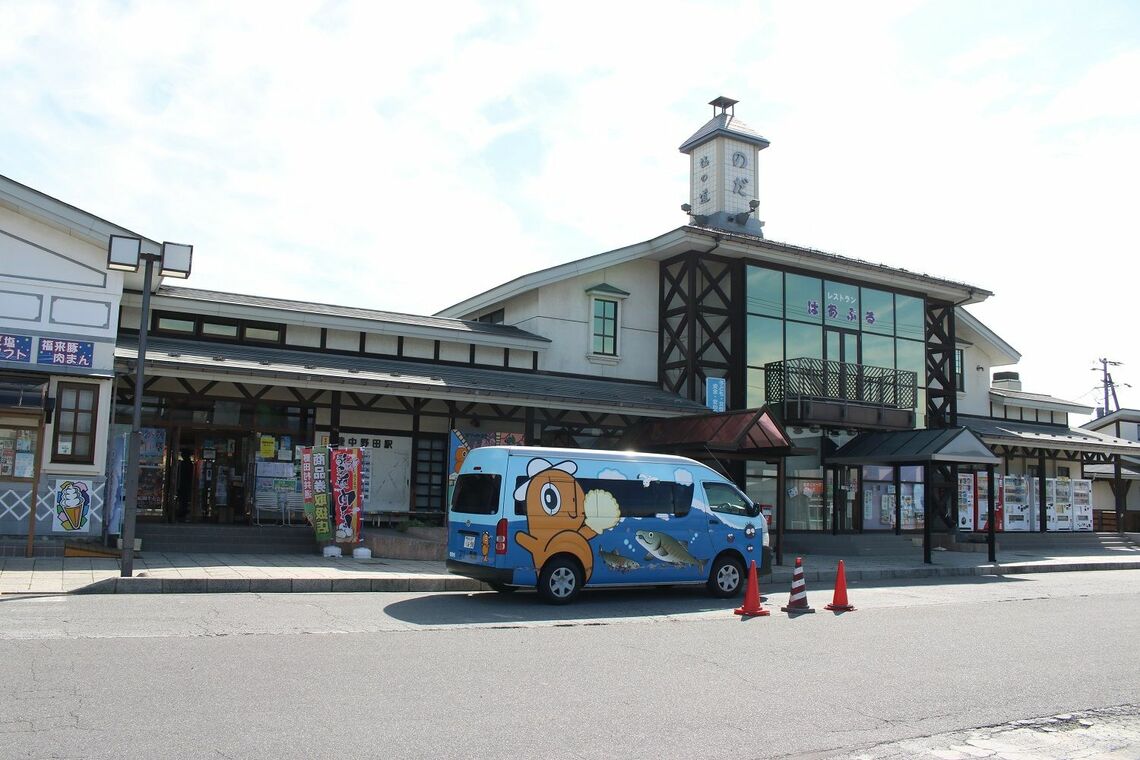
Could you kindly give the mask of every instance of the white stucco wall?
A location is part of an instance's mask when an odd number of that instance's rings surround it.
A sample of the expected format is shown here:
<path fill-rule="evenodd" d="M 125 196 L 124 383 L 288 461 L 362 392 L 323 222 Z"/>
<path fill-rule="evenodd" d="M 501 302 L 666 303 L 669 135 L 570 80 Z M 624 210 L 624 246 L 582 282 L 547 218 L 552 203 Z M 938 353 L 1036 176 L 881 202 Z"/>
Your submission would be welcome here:
<path fill-rule="evenodd" d="M 529 292 L 504 304 L 504 318 L 507 323 L 550 339 L 555 348 L 539 355 L 539 369 L 544 371 L 586 374 L 611 379 L 655 380 L 657 375 L 659 274 L 658 261 L 638 260 L 578 277 L 570 278 Z M 619 360 L 615 363 L 590 361 L 591 337 L 591 298 L 586 289 L 603 283 L 631 294 L 619 302 Z"/>

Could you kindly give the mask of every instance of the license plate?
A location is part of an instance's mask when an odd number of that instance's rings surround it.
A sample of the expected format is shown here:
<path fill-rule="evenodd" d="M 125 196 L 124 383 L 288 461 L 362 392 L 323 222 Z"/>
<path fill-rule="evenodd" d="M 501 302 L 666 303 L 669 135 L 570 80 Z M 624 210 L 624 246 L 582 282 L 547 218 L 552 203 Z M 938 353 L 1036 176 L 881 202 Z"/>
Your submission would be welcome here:
<path fill-rule="evenodd" d="M 465 535 L 463 538 L 463 545 L 464 549 L 469 549 L 473 550 L 475 548 L 476 540 L 476 535 Z"/>

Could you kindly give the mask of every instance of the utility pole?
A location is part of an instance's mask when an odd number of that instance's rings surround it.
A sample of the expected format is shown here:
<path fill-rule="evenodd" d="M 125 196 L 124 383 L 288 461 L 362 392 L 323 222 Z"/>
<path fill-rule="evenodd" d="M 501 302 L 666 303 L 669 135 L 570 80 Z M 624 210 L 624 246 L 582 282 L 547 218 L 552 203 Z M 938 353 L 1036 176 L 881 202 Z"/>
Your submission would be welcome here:
<path fill-rule="evenodd" d="M 1107 415 L 1112 411 L 1118 411 L 1120 407 L 1116 392 L 1116 388 L 1111 375 L 1108 369 L 1109 366 L 1121 366 L 1121 362 L 1112 361 L 1105 358 L 1099 358 L 1103 380 L 1104 399 L 1103 414 Z M 1110 409 L 1109 404 L 1109 396 L 1110 392 L 1116 409 Z M 1095 367 L 1092 371 L 1096 371 Z"/>

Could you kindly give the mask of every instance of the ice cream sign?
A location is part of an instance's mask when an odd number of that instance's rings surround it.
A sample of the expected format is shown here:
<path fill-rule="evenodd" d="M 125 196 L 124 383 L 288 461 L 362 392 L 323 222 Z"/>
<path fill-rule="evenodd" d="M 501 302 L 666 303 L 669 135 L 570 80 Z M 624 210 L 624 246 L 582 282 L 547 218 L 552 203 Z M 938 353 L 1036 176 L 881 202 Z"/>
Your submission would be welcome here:
<path fill-rule="evenodd" d="M 91 506 L 92 483 L 87 480 L 69 480 L 56 480 L 54 489 L 53 532 L 78 533 L 87 533 Z"/>

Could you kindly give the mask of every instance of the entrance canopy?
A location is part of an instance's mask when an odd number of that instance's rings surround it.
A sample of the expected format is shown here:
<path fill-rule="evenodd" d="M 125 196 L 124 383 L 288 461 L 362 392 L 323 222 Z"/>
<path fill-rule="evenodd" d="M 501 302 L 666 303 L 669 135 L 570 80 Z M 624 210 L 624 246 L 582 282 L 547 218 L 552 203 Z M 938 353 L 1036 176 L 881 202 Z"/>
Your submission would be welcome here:
<path fill-rule="evenodd" d="M 907 431 L 862 433 L 827 457 L 828 464 L 873 465 L 942 463 L 953 464 L 998 464 L 1001 460 L 992 453 L 980 438 L 968 429 L 958 427 Z"/>
<path fill-rule="evenodd" d="M 711 413 L 645 421 L 629 429 L 623 439 L 623 445 L 639 450 L 689 454 L 714 453 L 721 457 L 760 459 L 771 457 L 782 457 L 797 453 L 786 433 L 766 407 L 756 409 L 722 413 Z"/>

